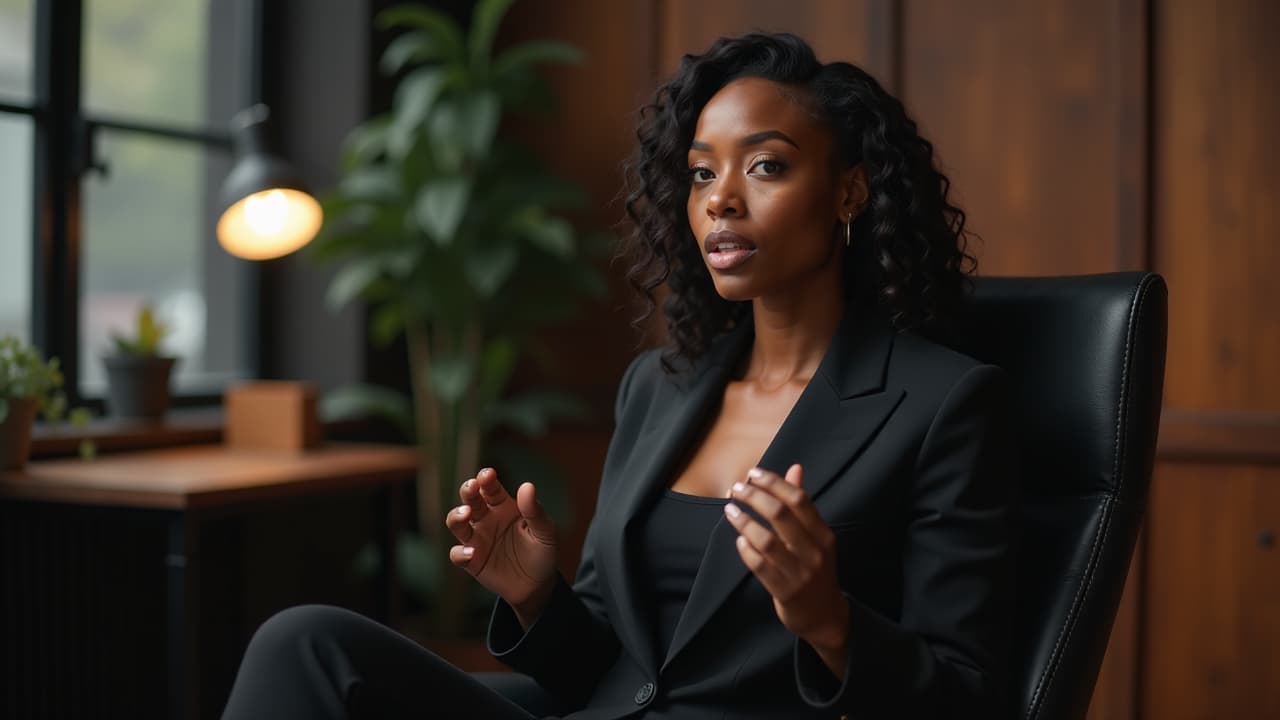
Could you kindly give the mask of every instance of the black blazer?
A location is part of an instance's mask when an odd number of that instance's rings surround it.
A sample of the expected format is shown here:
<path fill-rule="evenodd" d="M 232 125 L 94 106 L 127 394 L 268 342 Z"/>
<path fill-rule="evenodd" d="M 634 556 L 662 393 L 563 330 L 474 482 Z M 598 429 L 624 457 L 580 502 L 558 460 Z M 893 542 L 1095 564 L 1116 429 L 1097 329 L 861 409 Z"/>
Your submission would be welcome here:
<path fill-rule="evenodd" d="M 673 478 L 677 465 L 705 435 L 730 375 L 752 343 L 750 320 L 716 341 L 705 356 L 672 377 L 663 373 L 655 350 L 640 355 L 625 372 L 617 397 L 615 428 L 577 579 L 571 588 L 561 579 L 546 610 L 525 634 L 508 605 L 498 601 L 489 628 L 489 650 L 579 710 L 571 718 L 621 718 L 646 708 L 645 718 L 995 717 L 1003 713 L 1011 599 L 1010 497 L 1012 481 L 1003 419 L 1003 372 L 923 339 L 847 314 L 823 361 L 758 464 L 781 474 L 793 461 L 804 465 L 804 487 L 836 534 L 839 577 L 851 610 L 848 661 L 841 678 L 832 675 L 814 652 L 779 623 L 769 594 L 744 566 L 734 546 L 735 530 L 722 518 L 715 527 L 669 650 L 659 657 L 633 556 L 635 519 Z"/>

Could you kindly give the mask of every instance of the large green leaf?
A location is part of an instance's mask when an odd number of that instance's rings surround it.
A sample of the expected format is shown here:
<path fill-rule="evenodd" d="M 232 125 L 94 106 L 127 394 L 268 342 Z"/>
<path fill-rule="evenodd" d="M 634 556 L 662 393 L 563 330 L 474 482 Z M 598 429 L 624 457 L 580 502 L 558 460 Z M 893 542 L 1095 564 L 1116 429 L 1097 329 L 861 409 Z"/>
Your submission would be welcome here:
<path fill-rule="evenodd" d="M 429 372 L 428 380 L 437 397 L 446 402 L 456 402 L 464 396 L 474 376 L 474 367 L 470 359 L 461 355 L 448 355 L 435 358 Z"/>
<path fill-rule="evenodd" d="M 388 8 L 379 13 L 376 19 L 377 26 L 384 30 L 398 27 L 419 29 L 430 36 L 438 49 L 436 57 L 448 63 L 464 64 L 466 57 L 462 34 L 456 23 L 446 15 L 436 10 L 417 4 L 406 3 Z"/>
<path fill-rule="evenodd" d="M 555 256 L 564 259 L 572 257 L 574 250 L 574 239 L 573 228 L 567 221 L 560 218 L 548 217 L 536 222 L 530 223 L 523 228 L 525 234 L 534 245 Z"/>
<path fill-rule="evenodd" d="M 429 539 L 417 534 L 404 533 L 400 536 L 396 550 L 397 575 L 406 590 L 416 597 L 421 598 L 435 597 L 441 585 L 441 575 L 444 570 L 443 550 Z"/>
<path fill-rule="evenodd" d="M 384 167 L 367 167 L 355 171 L 346 175 L 339 184 L 339 192 L 350 198 L 392 201 L 399 195 L 400 187 L 398 179 L 391 169 Z"/>
<path fill-rule="evenodd" d="M 387 148 L 396 160 L 403 159 L 408 152 L 418 128 L 422 126 L 449 80 L 449 72 L 437 66 L 415 70 L 403 79 L 396 89 L 393 101 L 393 120 L 388 133 Z"/>
<path fill-rule="evenodd" d="M 409 438 L 413 436 L 413 416 L 410 401 L 404 394 L 387 387 L 363 384 L 354 384 L 336 388 L 327 392 L 321 400 L 320 413 L 323 420 L 332 421 L 370 417 L 380 417 L 390 421 Z"/>
<path fill-rule="evenodd" d="M 363 294 L 381 275 L 383 270 L 381 258 L 375 257 L 364 257 L 348 264 L 338 271 L 330 283 L 326 296 L 326 303 L 332 310 L 340 309 Z"/>
<path fill-rule="evenodd" d="M 502 393 L 514 370 L 517 358 L 517 343 L 509 337 L 496 337 L 489 341 L 484 350 L 481 359 L 480 396 L 483 403 L 490 403 Z"/>
<path fill-rule="evenodd" d="M 394 300 L 380 304 L 370 317 L 369 329 L 370 339 L 379 347 L 386 347 L 404 331 L 404 315 L 402 303 Z"/>
<path fill-rule="evenodd" d="M 490 405 L 485 421 L 492 427 L 503 425 L 511 427 L 529 436 L 540 436 L 546 432 L 549 422 L 555 419 L 580 419 L 586 416 L 585 406 L 579 401 L 568 394 L 550 391 L 530 391 Z"/>
<path fill-rule="evenodd" d="M 466 110 L 461 99 L 455 95 L 439 102 L 428 120 L 427 127 L 431 153 L 434 161 L 443 173 L 456 173 L 461 171 L 469 147 L 471 131 L 467 126 Z"/>
<path fill-rule="evenodd" d="M 482 247 L 471 248 L 464 259 L 464 268 L 469 282 L 481 297 L 492 297 L 513 272 L 519 259 L 519 247 L 509 242 Z"/>
<path fill-rule="evenodd" d="M 465 213 L 470 196 L 472 184 L 469 178 L 461 176 L 450 176 L 436 179 L 428 183 L 419 191 L 415 204 L 415 217 L 420 227 L 441 247 L 447 247 L 453 243 L 457 229 Z"/>
<path fill-rule="evenodd" d="M 549 40 L 537 40 L 519 44 L 505 50 L 493 61 L 492 72 L 495 77 L 502 77 L 514 72 L 526 71 L 536 64 L 545 63 L 576 64 L 583 60 L 583 54 L 578 48 L 562 42 Z"/>
<path fill-rule="evenodd" d="M 473 157 L 482 157 L 488 153 L 499 125 L 500 115 L 500 102 L 498 96 L 490 91 L 470 94 L 459 106 L 461 122 L 460 128 L 464 131 L 465 144 Z"/>
<path fill-rule="evenodd" d="M 502 19 L 514 0 L 479 0 L 474 9 L 470 29 L 469 45 L 472 67 L 478 74 L 483 74 L 487 68 L 495 36 Z"/>
<path fill-rule="evenodd" d="M 387 144 L 387 134 L 391 121 L 391 116 L 383 115 L 371 119 L 353 128 L 344 141 L 341 164 L 344 172 L 350 173 L 359 167 L 372 161 L 385 151 Z"/>
<path fill-rule="evenodd" d="M 434 60 L 448 60 L 449 48 L 442 46 L 434 34 L 416 31 L 409 31 L 398 36 L 389 43 L 380 60 L 380 69 L 384 75 L 393 76 L 407 67 Z"/>

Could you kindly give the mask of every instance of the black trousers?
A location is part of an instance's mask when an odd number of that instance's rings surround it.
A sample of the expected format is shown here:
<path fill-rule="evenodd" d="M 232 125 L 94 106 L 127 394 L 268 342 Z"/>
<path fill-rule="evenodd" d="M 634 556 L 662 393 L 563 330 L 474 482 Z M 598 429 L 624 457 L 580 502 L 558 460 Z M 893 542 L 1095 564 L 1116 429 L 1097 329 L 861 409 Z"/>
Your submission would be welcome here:
<path fill-rule="evenodd" d="M 432 720 L 439 718 L 490 718 L 494 720 L 530 720 L 535 717 L 470 675 L 463 672 L 411 640 L 386 627 L 353 612 L 333 607 L 312 605 L 290 608 L 272 617 L 257 630 L 248 647 L 223 715 L 228 720 L 267 718 L 275 720 L 294 718 L 410 718 Z"/>

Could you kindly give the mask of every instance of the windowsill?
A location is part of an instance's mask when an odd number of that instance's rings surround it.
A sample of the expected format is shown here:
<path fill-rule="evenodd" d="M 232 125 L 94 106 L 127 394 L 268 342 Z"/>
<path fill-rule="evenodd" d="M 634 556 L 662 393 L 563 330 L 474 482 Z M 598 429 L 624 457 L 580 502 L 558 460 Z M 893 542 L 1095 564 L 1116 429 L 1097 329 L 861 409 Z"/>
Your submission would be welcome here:
<path fill-rule="evenodd" d="M 93 419 L 86 428 L 75 428 L 65 421 L 52 424 L 37 422 L 32 433 L 31 459 L 77 456 L 81 440 L 92 440 L 98 453 L 107 453 L 222 442 L 224 415 L 222 407 L 218 406 L 171 408 L 160 421 L 131 420 L 107 417 Z M 398 443 L 403 441 L 382 431 L 372 422 L 361 420 L 322 421 L 325 438 L 329 440 Z"/>
<path fill-rule="evenodd" d="M 113 452 L 175 446 L 180 445 L 221 442 L 223 426 L 223 412 L 221 406 L 213 407 L 172 409 L 159 421 L 130 420 L 106 417 L 92 420 L 87 427 L 77 428 L 64 421 L 52 424 L 38 422 L 33 430 L 31 454 L 32 459 L 77 455 L 81 439 L 94 441 L 98 452 Z"/>

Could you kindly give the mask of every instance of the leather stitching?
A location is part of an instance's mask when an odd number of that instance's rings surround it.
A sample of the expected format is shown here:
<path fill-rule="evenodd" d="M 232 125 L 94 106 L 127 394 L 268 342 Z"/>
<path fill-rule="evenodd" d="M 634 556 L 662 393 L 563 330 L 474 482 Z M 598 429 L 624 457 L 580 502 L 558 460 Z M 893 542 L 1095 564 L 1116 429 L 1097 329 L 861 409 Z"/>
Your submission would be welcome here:
<path fill-rule="evenodd" d="M 1116 499 L 1112 497 L 1106 504 L 1093 542 L 1081 585 L 1074 597 L 1066 620 L 1051 652 L 1048 666 L 1038 682 L 1025 717 L 1032 718 L 1039 715 L 1039 710 L 1055 679 L 1063 647 L 1069 641 L 1077 621 L 1083 597 L 1089 594 L 1102 547 L 1106 546 Z M 1143 304 L 1149 290 L 1154 284 L 1154 275 L 1148 273 L 1141 280 L 1133 298 L 1126 333 L 1125 351 L 1123 357 L 1114 451 L 1113 474 L 1116 485 L 1116 498 L 1120 496 L 1124 485 L 1123 458 L 1127 448 L 1123 431 L 1128 408 L 1131 355 Z"/>

